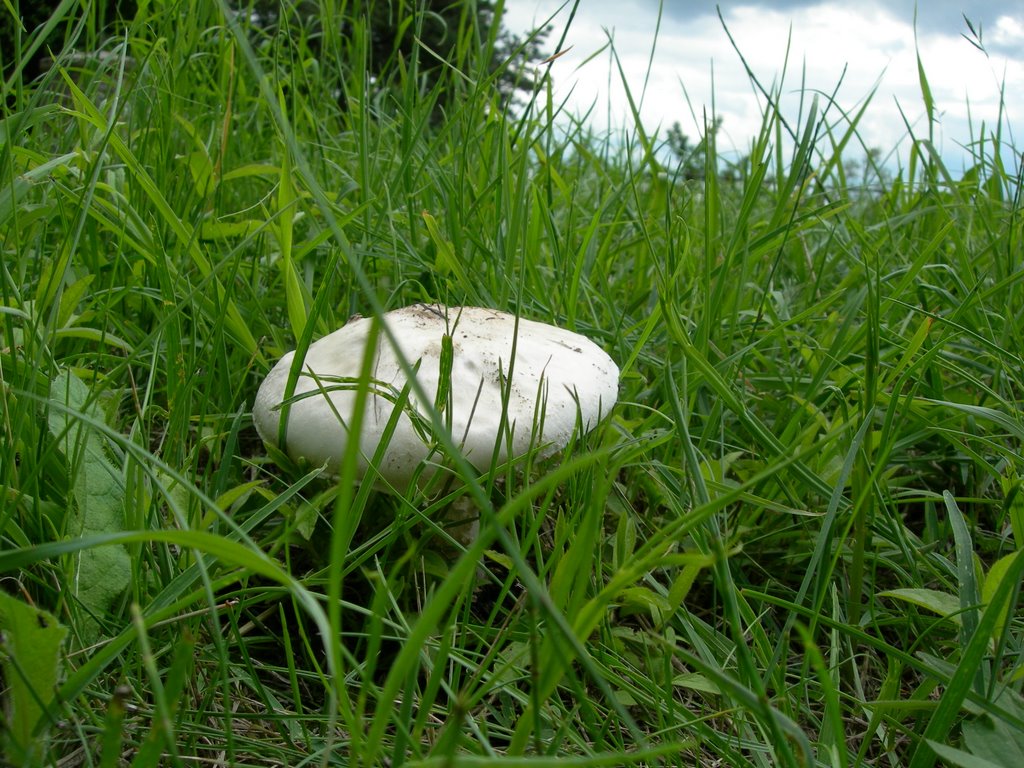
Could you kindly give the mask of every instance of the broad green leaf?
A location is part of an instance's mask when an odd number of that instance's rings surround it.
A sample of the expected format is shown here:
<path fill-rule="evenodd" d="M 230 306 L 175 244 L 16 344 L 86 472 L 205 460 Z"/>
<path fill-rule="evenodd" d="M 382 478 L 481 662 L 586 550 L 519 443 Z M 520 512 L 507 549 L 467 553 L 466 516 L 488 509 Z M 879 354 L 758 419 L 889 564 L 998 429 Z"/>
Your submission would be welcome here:
<path fill-rule="evenodd" d="M 667 600 L 646 587 L 631 587 L 622 590 L 619 594 L 617 601 L 622 612 L 627 615 L 636 613 L 647 612 L 655 624 L 660 624 L 666 617 L 671 615 L 671 605 Z"/>
<path fill-rule="evenodd" d="M 214 191 L 219 181 L 216 177 L 215 165 L 205 142 L 194 125 L 180 113 L 175 113 L 174 118 L 190 137 L 195 148 L 192 152 L 186 153 L 185 157 L 194 183 L 197 195 L 201 198 L 206 198 Z"/>
<path fill-rule="evenodd" d="M 79 536 L 118 532 L 124 529 L 124 486 L 120 474 L 107 458 L 103 442 L 87 426 L 87 420 L 102 421 L 102 416 L 91 402 L 89 388 L 72 373 L 66 372 L 57 376 L 51 384 L 50 397 L 57 407 L 51 407 L 49 415 L 49 429 L 59 443 L 68 463 L 75 506 L 69 533 Z M 131 569 L 130 556 L 122 546 L 83 550 L 75 556 L 71 590 L 90 615 L 102 616 L 129 584 Z"/>
<path fill-rule="evenodd" d="M 41 123 L 53 119 L 60 109 L 59 104 L 48 104 L 31 108 L 28 112 L 10 113 L 8 117 L 0 120 L 0 145 L 11 143 L 11 135 L 24 135 L 25 131 Z M 18 19 L 18 14 L 11 8 L 11 18 Z M 5 4 L 10 8 L 10 0 L 4 0 Z"/>
<path fill-rule="evenodd" d="M 79 303 L 86 294 L 96 275 L 89 274 L 77 280 L 70 285 L 66 287 L 60 298 L 57 323 L 59 328 L 64 328 L 72 321 Z"/>
<path fill-rule="evenodd" d="M 512 559 L 505 555 L 495 550 L 487 550 L 482 554 L 489 559 L 497 563 L 508 570 L 512 570 L 514 565 Z"/>
<path fill-rule="evenodd" d="M 707 563 L 693 563 L 685 565 L 673 581 L 667 596 L 668 603 L 675 608 L 679 608 L 689 593 L 697 577 L 703 569 L 713 563 L 713 558 L 709 557 Z"/>
<path fill-rule="evenodd" d="M 320 513 L 317 507 L 310 503 L 300 499 L 293 517 L 293 522 L 296 531 L 304 540 L 309 541 L 313 536 Z"/>
<path fill-rule="evenodd" d="M 887 597 L 911 603 L 961 624 L 960 611 L 960 602 L 958 596 L 928 588 L 899 588 L 885 591 L 879 593 L 879 597 Z"/>
<path fill-rule="evenodd" d="M 229 171 L 223 173 L 222 178 L 223 181 L 254 177 L 264 177 L 271 179 L 279 176 L 281 172 L 280 168 L 276 166 L 260 163 L 252 163 L 243 165 Z"/>
<path fill-rule="evenodd" d="M 933 96 L 927 77 L 926 72 L 919 53 L 917 54 L 917 64 L 920 88 L 925 105 L 926 111 L 930 128 L 934 122 L 934 106 L 935 104 Z"/>
<path fill-rule="evenodd" d="M 966 721 L 962 727 L 964 744 L 971 754 L 1007 768 L 1018 768 L 1024 765 L 1024 731 L 1010 727 L 1004 720 L 988 715 Z"/>
<path fill-rule="evenodd" d="M 962 750 L 943 744 L 929 740 L 928 745 L 947 765 L 959 768 L 1006 768 L 1003 764 L 992 762 Z"/>
<path fill-rule="evenodd" d="M 933 742 L 949 733 L 960 714 L 962 707 L 987 656 L 995 618 L 995 612 L 987 611 L 982 614 L 975 633 L 961 650 L 961 656 L 953 673 L 945 683 L 945 687 L 924 731 L 923 738 L 916 746 L 909 762 L 910 768 L 930 768 L 935 762 L 935 753 L 930 748 Z M 1017 552 L 992 600 L 1001 601 L 1010 590 L 1014 579 L 1019 579 L 1024 571 L 1024 554 Z"/>
<path fill-rule="evenodd" d="M 967 523 L 954 497 L 947 491 L 943 491 L 943 498 L 952 528 L 956 557 L 959 600 L 962 621 L 961 642 L 966 645 L 974 634 L 979 620 L 980 591 L 975 566 L 975 558 L 972 539 Z M 976 682 L 980 692 L 982 681 L 980 677 Z"/>
<path fill-rule="evenodd" d="M 188 154 L 185 158 L 198 196 L 205 197 L 211 185 L 211 181 L 213 177 L 213 166 L 208 154 L 204 152 L 195 151 Z"/>
<path fill-rule="evenodd" d="M 6 690 L 9 734 L 14 743 L 13 747 L 23 752 L 32 748 L 35 728 L 45 708 L 53 699 L 60 668 L 60 648 L 67 631 L 51 614 L 22 602 L 0 590 L 0 666 L 3 670 Z"/>
<path fill-rule="evenodd" d="M 277 237 L 281 255 L 279 263 L 283 273 L 287 311 L 293 335 L 297 338 L 302 338 L 308 317 L 307 298 L 298 274 L 298 269 L 295 263 L 293 249 L 297 194 L 293 182 L 290 159 L 286 152 L 279 179 L 277 200 L 276 223 L 273 229 Z"/>
<path fill-rule="evenodd" d="M 946 400 L 936 400 L 925 398 L 917 398 L 914 403 L 925 403 L 931 405 L 943 406 L 960 411 L 972 417 L 995 424 L 1018 439 L 1024 439 L 1024 424 L 1019 416 L 993 408 Z"/>
<path fill-rule="evenodd" d="M 893 382 L 897 381 L 922 346 L 927 337 L 932 326 L 933 321 L 931 317 L 926 316 L 919 324 L 917 330 L 910 339 L 897 364 L 884 378 L 883 386 L 888 386 Z"/>
<path fill-rule="evenodd" d="M 987 610 L 994 610 L 999 612 L 993 632 L 993 639 L 998 638 L 1002 633 L 1007 621 L 1011 617 L 1012 607 L 1009 602 L 1012 593 L 1007 594 L 1005 599 L 1001 605 L 990 605 L 1016 555 L 1014 553 L 1002 557 L 993 564 L 985 578 L 982 588 L 982 602 L 988 606 Z M 1024 765 L 1024 761 L 1019 764 Z"/>
<path fill-rule="evenodd" d="M 7 182 L 0 186 L 0 226 L 4 226 L 14 213 L 21 203 L 22 199 L 34 185 L 46 180 L 55 172 L 64 170 L 80 157 L 78 152 L 70 152 L 34 166 L 27 170 L 20 173 Z M 12 155 L 18 156 L 24 153 L 12 151 Z"/>
<path fill-rule="evenodd" d="M 1024 489 L 1024 480 L 1015 475 L 1001 479 L 1004 496 L 1004 508 L 1010 521 L 1015 545 L 1017 549 L 1024 549 Z"/>
<path fill-rule="evenodd" d="M 673 680 L 673 686 L 697 691 L 714 695 L 721 695 L 721 689 L 704 675 L 696 672 L 678 674 Z"/>
<path fill-rule="evenodd" d="M 441 414 L 450 414 L 449 401 L 451 386 L 451 376 L 454 353 L 451 337 L 446 333 L 441 336 L 441 353 L 439 367 L 439 379 L 433 407 Z"/>
<path fill-rule="evenodd" d="M 436 254 L 434 268 L 442 275 L 454 273 L 459 283 L 464 286 L 469 284 L 464 270 L 454 250 L 452 243 L 444 237 L 436 220 L 430 213 L 424 210 L 421 214 L 427 228 L 430 237 L 436 249 Z"/>
<path fill-rule="evenodd" d="M 202 224 L 200 230 L 200 238 L 204 240 L 217 240 L 248 237 L 267 224 L 254 219 L 245 219 L 238 221 L 223 221 L 219 220 L 207 221 Z"/>

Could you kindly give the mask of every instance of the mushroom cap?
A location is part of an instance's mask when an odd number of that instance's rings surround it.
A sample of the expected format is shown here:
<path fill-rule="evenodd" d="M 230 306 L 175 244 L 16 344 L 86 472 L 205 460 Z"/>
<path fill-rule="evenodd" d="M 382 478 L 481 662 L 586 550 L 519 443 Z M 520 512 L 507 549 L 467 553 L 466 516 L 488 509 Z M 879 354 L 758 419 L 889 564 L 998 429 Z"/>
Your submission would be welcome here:
<path fill-rule="evenodd" d="M 497 444 L 499 462 L 523 455 L 535 448 L 542 458 L 565 448 L 579 421 L 584 432 L 594 427 L 616 403 L 619 369 L 609 356 L 589 339 L 564 329 L 520 318 L 517 332 L 515 315 L 484 308 L 416 304 L 382 315 L 429 401 L 425 405 L 412 389 L 378 468 L 381 478 L 399 491 L 406 489 L 422 463 L 436 456 L 429 426 L 441 376 L 443 337 L 449 336 L 452 353 L 449 394 L 440 414 L 466 459 L 480 472 L 489 468 Z M 294 459 L 303 458 L 336 473 L 348 442 L 359 377 L 372 321 L 360 317 L 310 345 L 288 409 L 284 450 Z M 394 348 L 382 328 L 378 336 L 360 437 L 359 475 L 365 474 L 394 410 L 396 400 L 408 382 Z M 253 408 L 254 425 L 265 443 L 277 445 L 286 384 L 295 352 L 290 352 L 279 360 L 260 386 Z M 507 420 L 504 433 L 500 433 L 504 387 L 507 391 Z M 434 474 L 437 465 L 426 465 L 419 477 L 424 481 Z"/>

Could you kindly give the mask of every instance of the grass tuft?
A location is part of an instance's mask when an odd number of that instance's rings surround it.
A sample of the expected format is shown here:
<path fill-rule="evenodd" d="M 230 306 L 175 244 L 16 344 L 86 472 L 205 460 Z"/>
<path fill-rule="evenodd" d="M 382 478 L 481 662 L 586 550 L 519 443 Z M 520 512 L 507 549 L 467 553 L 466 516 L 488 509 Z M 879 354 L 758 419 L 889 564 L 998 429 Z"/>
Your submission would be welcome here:
<path fill-rule="evenodd" d="M 537 90 L 512 107 L 492 66 L 497 38 L 464 13 L 443 67 L 424 75 L 437 50 L 395 51 L 381 71 L 370 69 L 373 32 L 361 4 L 322 2 L 321 26 L 301 26 L 303 3 L 282 2 L 278 27 L 261 28 L 223 3 L 147 3 L 106 38 L 90 3 L 68 0 L 43 29 L 24 31 L 5 66 L 0 123 L 0 571 L 5 597 L 0 618 L 3 697 L 32 702 L 4 715 L 3 748 L 27 764 L 184 765 L 198 759 L 229 765 L 868 765 L 1001 764 L 1024 733 L 1024 626 L 1019 609 L 1024 541 L 1024 341 L 1020 155 L 1001 116 L 968 140 L 972 164 L 960 177 L 947 170 L 931 141 L 936 122 L 926 70 L 919 75 L 928 122 L 904 162 L 869 152 L 858 131 L 871 97 L 851 107 L 808 92 L 794 114 L 781 109 L 782 82 L 762 87 L 764 118 L 746 157 L 727 168 L 716 144 L 714 107 L 706 114 L 702 176 L 639 123 L 603 136 L 553 102 L 548 63 L 537 70 Z M 554 459 L 475 478 L 433 413 L 440 450 L 466 484 L 434 493 L 382 494 L 353 482 L 354 451 L 337 482 L 260 444 L 249 407 L 261 379 L 285 350 L 304 347 L 358 313 L 369 315 L 419 301 L 486 306 L 565 326 L 593 338 L 621 364 L 620 403 L 605 424 Z M 56 668 L 26 663 L 23 615 L 67 628 Z M 445 510 L 464 495 L 481 511 L 481 536 L 461 549 L 444 532 Z M 52 65 L 32 80 L 28 56 L 57 37 Z M 429 21 L 410 2 L 390 6 L 411 31 Z"/>

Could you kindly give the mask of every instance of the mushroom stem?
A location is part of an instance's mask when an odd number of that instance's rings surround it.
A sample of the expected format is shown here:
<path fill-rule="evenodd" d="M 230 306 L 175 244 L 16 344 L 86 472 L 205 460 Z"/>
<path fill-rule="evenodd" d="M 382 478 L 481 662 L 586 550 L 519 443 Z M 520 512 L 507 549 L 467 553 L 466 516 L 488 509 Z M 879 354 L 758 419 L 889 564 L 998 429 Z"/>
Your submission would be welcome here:
<path fill-rule="evenodd" d="M 450 536 L 459 544 L 465 547 L 471 544 L 478 536 L 480 524 L 480 517 L 479 510 L 473 499 L 468 495 L 463 495 L 454 500 L 445 512 L 443 519 L 443 526 Z"/>

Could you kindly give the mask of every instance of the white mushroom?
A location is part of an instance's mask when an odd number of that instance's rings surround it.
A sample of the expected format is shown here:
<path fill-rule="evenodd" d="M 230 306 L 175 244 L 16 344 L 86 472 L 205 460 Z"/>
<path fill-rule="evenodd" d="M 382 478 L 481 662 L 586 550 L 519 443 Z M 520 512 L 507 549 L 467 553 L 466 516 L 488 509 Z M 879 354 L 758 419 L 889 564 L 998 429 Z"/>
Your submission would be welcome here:
<path fill-rule="evenodd" d="M 497 445 L 499 464 L 535 450 L 541 458 L 565 448 L 578 424 L 587 432 L 608 414 L 616 400 L 619 370 L 611 358 L 589 339 L 564 329 L 520 318 L 491 309 L 420 304 L 389 312 L 382 316 L 422 387 L 426 403 L 412 390 L 377 470 L 385 483 L 403 492 L 417 474 L 422 482 L 435 474 L 439 460 L 429 426 L 442 374 L 442 352 L 446 335 L 451 343 L 450 390 L 440 416 L 466 459 L 480 472 L 489 469 Z M 372 320 L 361 317 L 310 345 L 288 407 L 283 449 L 294 459 L 303 458 L 335 474 L 346 447 Z M 378 336 L 360 439 L 359 475 L 365 474 L 401 392 L 407 388 L 407 377 L 384 330 Z M 277 446 L 286 387 L 295 352 L 284 355 L 262 383 L 252 409 L 256 428 L 264 441 Z M 502 404 L 507 396 L 507 420 L 501 433 Z"/>

